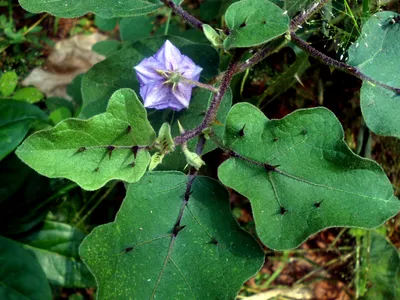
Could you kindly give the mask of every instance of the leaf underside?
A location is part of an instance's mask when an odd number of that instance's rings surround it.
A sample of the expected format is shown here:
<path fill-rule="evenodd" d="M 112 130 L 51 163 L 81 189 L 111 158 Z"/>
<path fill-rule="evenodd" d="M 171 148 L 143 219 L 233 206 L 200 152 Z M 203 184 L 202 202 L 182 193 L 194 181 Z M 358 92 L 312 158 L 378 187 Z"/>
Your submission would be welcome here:
<path fill-rule="evenodd" d="M 114 222 L 97 227 L 84 241 L 80 248 L 80 255 L 95 276 L 98 284 L 98 299 L 234 299 L 242 284 L 258 270 L 263 263 L 263 253 L 259 246 L 249 234 L 242 230 L 232 216 L 229 206 L 228 193 L 220 184 L 210 178 L 198 177 L 194 180 L 186 207 L 184 198 L 188 177 L 179 172 L 154 172 L 146 175 L 138 182 L 129 186 L 126 197 Z M 176 231 L 176 224 L 180 225 L 180 229 Z"/>
<path fill-rule="evenodd" d="M 233 157 L 226 161 L 219 167 L 218 174 L 222 182 L 248 198 L 251 202 L 258 235 L 265 245 L 271 248 L 282 250 L 296 247 L 309 236 L 325 228 L 339 226 L 371 228 L 377 227 L 400 210 L 400 202 L 393 194 L 392 186 L 379 165 L 370 160 L 364 159 L 354 154 L 343 141 L 343 130 L 335 116 L 328 109 L 320 108 L 299 110 L 280 120 L 269 120 L 255 107 L 245 102 L 234 106 L 228 115 L 226 124 L 225 141 L 227 147 L 245 157 L 258 162 L 261 166 Z M 268 163 L 269 170 L 261 165 Z"/>

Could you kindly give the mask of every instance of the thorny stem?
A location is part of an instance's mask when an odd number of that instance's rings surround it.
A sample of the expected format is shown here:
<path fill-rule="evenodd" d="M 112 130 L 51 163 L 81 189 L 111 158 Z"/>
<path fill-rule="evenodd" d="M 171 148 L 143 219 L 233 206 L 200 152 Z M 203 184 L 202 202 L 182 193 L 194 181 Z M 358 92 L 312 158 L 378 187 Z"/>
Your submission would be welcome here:
<path fill-rule="evenodd" d="M 236 70 L 241 58 L 244 53 L 243 49 L 239 49 L 235 51 L 229 66 L 222 79 L 221 84 L 218 92 L 214 96 L 203 120 L 201 124 L 195 128 L 186 132 L 179 136 L 175 137 L 174 142 L 177 146 L 184 143 L 198 135 L 204 130 L 212 125 L 216 118 L 218 110 L 224 95 L 229 87 L 230 82 Z"/>
<path fill-rule="evenodd" d="M 174 13 L 178 15 L 189 24 L 193 27 L 194 27 L 202 31 L 202 29 L 203 23 L 199 20 L 187 12 L 179 6 L 178 6 L 171 0 L 161 0 L 167 7 L 171 8 L 171 9 Z"/>
<path fill-rule="evenodd" d="M 396 94 L 400 94 L 400 88 L 396 88 L 375 80 L 361 72 L 358 68 L 349 65 L 343 62 L 334 59 L 320 52 L 314 48 L 306 42 L 301 39 L 293 32 L 290 33 L 292 42 L 293 42 L 302 49 L 306 51 L 309 55 L 327 65 L 330 65 L 340 70 L 356 77 L 360 79 L 389 90 L 395 92 Z"/>

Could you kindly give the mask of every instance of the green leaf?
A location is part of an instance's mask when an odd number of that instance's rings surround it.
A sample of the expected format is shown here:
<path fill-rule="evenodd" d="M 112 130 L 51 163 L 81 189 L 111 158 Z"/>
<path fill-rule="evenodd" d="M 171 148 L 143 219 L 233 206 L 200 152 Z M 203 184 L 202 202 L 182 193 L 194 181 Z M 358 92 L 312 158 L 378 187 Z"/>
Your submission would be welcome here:
<path fill-rule="evenodd" d="M 50 183 L 48 178 L 41 176 L 22 162 L 13 152 L 0 162 L 0 235 L 9 236 L 15 236 L 30 230 L 41 222 L 47 214 L 52 204 L 49 198 L 51 191 Z"/>
<path fill-rule="evenodd" d="M 65 108 L 69 110 L 71 114 L 73 114 L 75 110 L 74 106 L 72 102 L 66 99 L 58 97 L 48 97 L 50 98 L 46 98 L 45 103 L 48 109 L 52 112 L 53 112 L 61 108 Z"/>
<path fill-rule="evenodd" d="M 113 18 L 107 19 L 103 18 L 98 15 L 95 15 L 95 24 L 100 30 L 105 31 L 109 31 L 113 30 L 116 26 L 118 21 L 118 18 Z"/>
<path fill-rule="evenodd" d="M 32 13 L 37 13 L 46 12 L 52 15 L 64 18 L 72 18 L 81 16 L 89 12 L 93 12 L 101 17 L 106 19 L 118 17 L 127 17 L 145 14 L 155 10 L 163 5 L 159 0 L 139 0 L 141 1 L 121 0 L 117 1 L 113 0 L 60 0 L 56 1 L 52 0 L 44 0 L 40 1 L 34 0 L 19 0 L 20 5 L 26 10 Z"/>
<path fill-rule="evenodd" d="M 15 149 L 25 137 L 34 122 L 41 121 L 47 121 L 47 115 L 37 107 L 33 105 L 17 101 L 7 100 L 1 100 L 0 103 L 0 160 L 2 159 Z"/>
<path fill-rule="evenodd" d="M 114 93 L 111 97 L 107 112 L 87 120 L 69 119 L 62 122 L 52 129 L 38 132 L 28 138 L 17 150 L 18 157 L 42 175 L 52 178 L 64 177 L 74 181 L 84 189 L 93 190 L 100 188 L 107 182 L 113 179 L 118 179 L 133 182 L 137 181 L 144 173 L 149 163 L 150 156 L 147 150 L 138 150 L 137 146 L 143 146 L 150 145 L 155 139 L 155 133 L 148 121 L 146 111 L 134 92 L 129 89 L 121 89 Z"/>
<path fill-rule="evenodd" d="M 252 47 L 260 45 L 268 42 L 285 33 L 289 28 L 289 17 L 285 14 L 283 10 L 268 0 L 244 0 L 231 4 L 225 14 L 226 23 L 230 31 L 229 36 L 225 39 L 224 44 L 225 51 L 234 48 Z"/>
<path fill-rule="evenodd" d="M 280 120 L 268 120 L 261 111 L 246 102 L 234 106 L 228 115 L 226 124 L 225 141 L 227 147 L 239 154 L 258 163 L 258 165 L 235 157 L 230 158 L 219 167 L 218 174 L 222 182 L 248 198 L 251 202 L 258 235 L 264 244 L 271 248 L 282 250 L 296 247 L 309 236 L 325 228 L 343 226 L 370 228 L 377 227 L 400 210 L 400 202 L 393 194 L 393 188 L 379 165 L 372 161 L 355 155 L 344 142 L 343 130 L 338 120 L 328 109 L 320 108 L 299 110 Z"/>
<path fill-rule="evenodd" d="M 0 277 L 0 299 L 24 299 L 41 300 L 52 299 L 51 290 L 44 273 L 34 257 L 17 243 L 12 240 L 0 236 L 0 264 L 1 268 Z"/>
<path fill-rule="evenodd" d="M 83 103 L 82 96 L 81 88 L 83 76 L 85 74 L 78 74 L 67 87 L 67 93 L 73 100 L 79 108 L 82 106 L 82 101 Z"/>
<path fill-rule="evenodd" d="M 399 253 L 397 249 L 385 239 L 385 237 L 372 231 L 371 243 L 369 249 L 363 249 L 368 259 L 361 262 L 367 266 L 367 280 L 369 281 L 367 294 L 362 299 L 380 300 L 393 299 L 397 299 L 398 295 L 397 296 L 396 286 L 398 287 L 400 283 L 397 277 L 400 270 L 400 262 Z"/>
<path fill-rule="evenodd" d="M 18 76 L 15 72 L 11 71 L 4 73 L 0 78 L 0 94 L 1 94 L 6 97 L 10 96 L 14 91 L 17 85 L 18 81 Z"/>
<path fill-rule="evenodd" d="M 130 18 L 124 18 L 119 22 L 120 28 L 120 34 L 121 40 L 126 41 L 136 41 L 143 38 L 149 37 L 153 29 L 152 19 L 145 15 L 141 15 L 143 16 L 138 16 Z"/>
<path fill-rule="evenodd" d="M 12 95 L 12 99 L 27 102 L 32 104 L 37 102 L 43 99 L 44 97 L 43 93 L 41 91 L 34 87 L 25 87 L 15 92 L 13 96 Z"/>
<path fill-rule="evenodd" d="M 45 221 L 41 229 L 25 238 L 19 240 L 23 247 L 34 255 L 45 273 L 47 278 L 52 285 L 60 286 L 70 288 L 96 287 L 95 280 L 90 272 L 80 259 L 78 251 L 79 246 L 85 236 L 82 232 L 74 228 L 67 224 L 56 222 Z"/>
<path fill-rule="evenodd" d="M 71 112 L 68 108 L 64 107 L 61 107 L 55 110 L 50 113 L 49 118 L 53 123 L 53 124 L 57 124 L 63 120 L 73 117 Z"/>
<path fill-rule="evenodd" d="M 81 244 L 80 255 L 93 273 L 98 283 L 98 299 L 223 299 L 234 299 L 242 284 L 262 266 L 264 256 L 259 246 L 249 234 L 241 229 L 233 218 L 230 210 L 228 192 L 217 182 L 207 177 L 197 177 L 194 181 L 188 203 L 184 199 L 188 177 L 178 172 L 156 172 L 148 174 L 137 183 L 129 186 L 126 197 L 114 222 L 97 227 Z"/>
<path fill-rule="evenodd" d="M 195 88 L 193 91 L 192 98 L 188 109 L 177 112 L 169 109 L 167 110 L 152 110 L 149 114 L 149 120 L 154 128 L 157 129 L 161 127 L 162 123 L 166 122 L 170 123 L 172 136 L 177 136 L 180 134 L 177 122 L 179 119 L 179 121 L 185 130 L 193 129 L 201 123 L 204 117 L 205 113 L 211 102 L 213 95 L 212 93 L 203 89 Z M 232 93 L 230 89 L 228 89 L 224 96 L 217 114 L 217 119 L 219 123 L 213 125 L 213 129 L 216 135 L 221 139 L 222 139 L 224 131 L 224 125 L 227 115 L 232 104 Z M 162 163 L 158 169 L 161 170 L 182 170 L 188 164 L 180 147 L 176 147 L 175 151 L 165 156 Z M 212 140 L 208 140 L 205 145 L 203 152 L 203 154 L 207 153 L 217 148 L 217 146 Z M 198 139 L 193 139 L 188 142 L 188 150 L 194 150 Z"/>
<path fill-rule="evenodd" d="M 103 55 L 107 57 L 114 53 L 122 48 L 122 44 L 120 41 L 114 40 L 103 40 L 105 41 L 101 41 L 92 46 L 92 50 L 99 54 Z"/>
<path fill-rule="evenodd" d="M 182 38 L 167 36 L 162 37 L 155 37 L 146 39 L 127 45 L 90 69 L 83 77 L 82 86 L 83 108 L 80 116 L 86 118 L 104 112 L 108 102 L 109 97 L 119 88 L 133 88 L 139 95 L 139 85 L 133 67 L 139 64 L 142 60 L 155 54 L 164 43 L 166 39 L 170 40 L 184 54 L 190 57 L 195 63 L 203 68 L 202 77 L 208 79 L 218 74 L 219 59 L 219 55 L 211 46 L 195 44 Z"/>
<path fill-rule="evenodd" d="M 380 12 L 372 16 L 364 25 L 360 37 L 349 49 L 349 64 L 356 67 L 362 72 L 375 80 L 393 87 L 400 88 L 400 61 L 398 55 L 400 52 L 400 24 L 396 23 L 392 24 L 391 20 L 396 16 L 400 15 L 393 12 L 385 11 L 387 12 Z M 380 135 L 400 137 L 400 97 L 393 92 L 378 86 L 372 86 L 369 82 L 364 82 L 361 91 L 361 109 L 367 125 L 373 132 Z"/>

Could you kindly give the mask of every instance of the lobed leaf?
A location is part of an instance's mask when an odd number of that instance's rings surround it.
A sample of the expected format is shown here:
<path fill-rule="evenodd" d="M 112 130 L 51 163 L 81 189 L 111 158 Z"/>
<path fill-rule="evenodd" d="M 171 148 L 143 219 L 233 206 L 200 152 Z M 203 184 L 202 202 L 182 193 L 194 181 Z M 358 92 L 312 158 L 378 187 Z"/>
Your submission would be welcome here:
<path fill-rule="evenodd" d="M 93 273 L 98 283 L 98 299 L 234 299 L 244 281 L 254 274 L 263 264 L 263 252 L 253 238 L 239 227 L 238 223 L 234 220 L 230 211 L 228 193 L 218 182 L 206 177 L 196 177 L 191 188 L 190 196 L 186 192 L 188 177 L 179 172 L 155 172 L 146 174 L 138 183 L 130 185 L 123 203 L 114 222 L 97 227 L 85 239 L 80 248 L 80 255 Z M 189 197 L 189 202 L 184 201 L 185 195 Z"/>
<path fill-rule="evenodd" d="M 344 226 L 370 228 L 377 227 L 400 210 L 400 202 L 393 194 L 393 188 L 379 165 L 372 161 L 355 155 L 344 142 L 342 127 L 334 115 L 327 109 L 321 108 L 299 110 L 280 120 L 269 120 L 255 107 L 245 102 L 234 106 L 228 115 L 226 124 L 225 139 L 226 146 L 235 152 L 254 161 L 251 163 L 233 156 L 218 168 L 218 176 L 223 183 L 247 197 L 251 202 L 258 235 L 265 245 L 271 248 L 282 250 L 296 247 L 309 236 L 325 228 L 339 226 Z"/>
<path fill-rule="evenodd" d="M 150 156 L 147 150 L 138 148 L 138 146 L 148 146 L 155 140 L 155 132 L 147 120 L 146 111 L 134 92 L 129 89 L 120 89 L 112 95 L 106 112 L 88 120 L 70 119 L 63 121 L 52 129 L 38 132 L 29 137 L 17 150 L 18 157 L 42 175 L 52 178 L 64 177 L 74 181 L 84 189 L 93 190 L 100 188 L 107 182 L 113 179 L 117 179 L 134 182 L 140 179 L 149 164 Z"/>
<path fill-rule="evenodd" d="M 285 33 L 289 28 L 289 18 L 285 12 L 273 3 L 267 0 L 243 0 L 234 3 L 228 8 L 225 14 L 225 21 L 230 31 L 228 36 L 224 42 L 224 46 L 225 50 L 229 50 L 233 48 L 243 48 L 257 46 L 268 42 Z"/>
<path fill-rule="evenodd" d="M 138 15 L 146 14 L 157 9 L 163 5 L 159 0 L 137 0 L 133 1 L 129 0 L 121 0 L 117 1 L 113 0 L 43 0 L 39 1 L 35 0 L 19 0 L 20 5 L 26 10 L 33 13 L 37 13 L 46 12 L 58 17 L 67 18 L 72 18 L 81 16 L 89 12 L 95 13 L 101 17 L 106 19 L 120 17 L 128 17 Z"/>
<path fill-rule="evenodd" d="M 385 11 L 373 15 L 363 26 L 361 35 L 358 39 L 349 49 L 349 64 L 358 68 L 364 73 L 375 80 L 393 87 L 400 88 L 400 62 L 399 58 L 400 48 L 400 23 L 393 23 L 393 18 L 400 15 L 393 12 Z M 364 81 L 361 91 L 361 109 L 367 125 L 374 133 L 386 136 L 394 136 L 400 138 L 400 96 L 391 91 Z"/>

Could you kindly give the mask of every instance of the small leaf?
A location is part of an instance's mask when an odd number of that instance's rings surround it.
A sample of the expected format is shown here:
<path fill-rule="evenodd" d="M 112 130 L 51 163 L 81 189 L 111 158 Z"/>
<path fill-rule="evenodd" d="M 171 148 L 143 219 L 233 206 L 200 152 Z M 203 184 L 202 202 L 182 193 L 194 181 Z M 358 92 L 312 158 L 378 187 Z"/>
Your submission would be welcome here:
<path fill-rule="evenodd" d="M 138 182 L 129 186 L 126 196 L 114 222 L 97 227 L 85 239 L 80 248 L 80 255 L 93 273 L 98 283 L 98 299 L 234 299 L 244 281 L 256 273 L 263 263 L 264 254 L 253 238 L 240 228 L 230 212 L 228 192 L 218 183 L 207 177 L 196 177 L 192 186 L 190 195 L 186 193 L 188 176 L 178 172 L 150 172 Z"/>
<path fill-rule="evenodd" d="M 17 85 L 18 81 L 18 76 L 15 72 L 11 71 L 4 73 L 0 78 L 0 94 L 1 94 L 6 97 L 10 96 L 14 91 Z"/>
<path fill-rule="evenodd" d="M 0 160 L 14 150 L 25 137 L 31 127 L 32 124 L 38 121 L 47 121 L 47 115 L 36 106 L 26 103 L 10 100 L 1 100 L 0 103 Z"/>
<path fill-rule="evenodd" d="M 345 226 L 368 228 L 377 227 L 400 210 L 400 202 L 393 194 L 393 187 L 379 165 L 374 162 L 355 155 L 344 142 L 343 130 L 338 120 L 328 109 L 320 108 L 299 110 L 280 120 L 268 120 L 261 111 L 246 102 L 234 106 L 227 117 L 225 136 L 226 146 L 238 154 L 253 161 L 253 164 L 234 155 L 218 168 L 218 176 L 223 183 L 249 198 L 252 206 L 258 237 L 270 248 L 282 250 L 296 247 L 310 235 L 328 227 Z"/>
<path fill-rule="evenodd" d="M 88 120 L 72 119 L 65 120 L 52 129 L 38 132 L 28 138 L 17 150 L 18 157 L 42 175 L 52 178 L 64 177 L 74 181 L 84 189 L 91 190 L 100 188 L 107 182 L 113 179 L 118 179 L 133 182 L 137 181 L 144 173 L 150 160 L 150 156 L 147 150 L 141 149 L 134 158 L 133 146 L 146 146 L 152 144 L 155 139 L 155 133 L 147 119 L 146 111 L 134 92 L 129 89 L 121 89 L 114 93 L 111 97 L 107 112 L 96 116 Z"/>
<path fill-rule="evenodd" d="M 356 67 L 363 73 L 375 80 L 393 87 L 400 88 L 400 62 L 399 58 L 400 48 L 400 23 L 392 23 L 393 18 L 400 15 L 389 11 L 375 13 L 363 26 L 361 35 L 352 45 L 349 49 L 349 64 Z M 374 86 L 370 83 L 364 82 L 362 87 L 360 96 L 362 113 L 368 127 L 376 134 L 386 136 L 394 136 L 400 138 L 400 96 L 391 91 L 378 86 Z"/>
<path fill-rule="evenodd" d="M 40 1 L 34 0 L 19 0 L 20 5 L 26 10 L 33 13 L 37 13 L 46 12 L 57 17 L 68 18 L 72 18 L 81 16 L 89 12 L 93 12 L 101 17 L 106 19 L 120 17 L 125 17 L 146 14 L 157 9 L 163 5 L 159 0 L 139 0 L 141 1 L 121 0 L 117 1 L 113 0 L 80 1 L 72 0 L 66 0 L 55 5 L 54 0 L 44 0 Z"/>
<path fill-rule="evenodd" d="M 397 249 L 385 239 L 385 237 L 372 231 L 372 235 L 370 247 L 362 250 L 366 257 L 361 263 L 366 266 L 367 271 L 366 278 L 369 282 L 367 292 L 363 298 L 364 299 L 378 300 L 397 299 L 396 287 L 399 287 L 400 282 L 397 277 L 400 275 L 400 262 L 399 253 Z"/>
<path fill-rule="evenodd" d="M 22 101 L 33 104 L 43 99 L 44 97 L 43 93 L 41 91 L 34 87 L 25 87 L 15 92 L 13 96 L 12 95 L 12 99 Z"/>
<path fill-rule="evenodd" d="M 79 246 L 85 236 L 83 233 L 67 224 L 57 222 L 45 221 L 42 228 L 38 231 L 18 241 L 23 247 L 34 255 L 44 271 L 48 280 L 53 285 L 71 288 L 95 287 L 96 285 L 94 278 L 90 272 L 80 259 L 78 252 Z"/>
<path fill-rule="evenodd" d="M 1 268 L 0 277 L 0 294 L 2 299 L 28 299 L 43 300 L 52 299 L 51 289 L 41 267 L 33 256 L 29 252 L 24 249 L 17 243 L 0 235 L 0 264 Z"/>
<path fill-rule="evenodd" d="M 230 31 L 228 36 L 224 41 L 224 46 L 225 50 L 229 50 L 233 48 L 254 47 L 266 43 L 285 33 L 289 28 L 289 18 L 282 9 L 281 9 L 273 3 L 267 0 L 244 0 L 231 4 L 225 14 L 226 23 Z"/>

